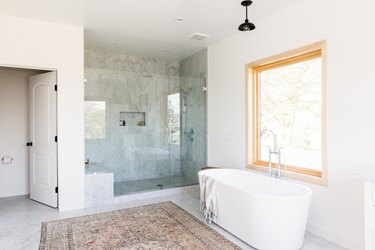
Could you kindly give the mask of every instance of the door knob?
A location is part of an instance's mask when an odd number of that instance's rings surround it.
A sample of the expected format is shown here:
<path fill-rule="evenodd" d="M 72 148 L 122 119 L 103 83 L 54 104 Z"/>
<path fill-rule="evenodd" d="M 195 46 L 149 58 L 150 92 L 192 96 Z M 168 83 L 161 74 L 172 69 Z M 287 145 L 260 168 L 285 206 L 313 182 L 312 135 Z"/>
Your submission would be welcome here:
<path fill-rule="evenodd" d="M 33 143 L 32 142 L 28 142 L 27 141 L 26 146 L 33 146 Z"/>

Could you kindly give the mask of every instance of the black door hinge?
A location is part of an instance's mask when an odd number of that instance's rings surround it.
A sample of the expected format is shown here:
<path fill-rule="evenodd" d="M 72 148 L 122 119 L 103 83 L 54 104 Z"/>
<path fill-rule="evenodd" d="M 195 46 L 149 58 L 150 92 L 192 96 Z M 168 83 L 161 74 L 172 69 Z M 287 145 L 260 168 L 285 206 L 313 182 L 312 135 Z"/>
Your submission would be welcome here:
<path fill-rule="evenodd" d="M 58 193 L 58 187 L 55 187 L 55 193 Z"/>
<path fill-rule="evenodd" d="M 57 85 L 54 85 L 54 90 L 57 91 Z"/>
<path fill-rule="evenodd" d="M 55 136 L 55 142 L 57 142 L 57 136 Z"/>

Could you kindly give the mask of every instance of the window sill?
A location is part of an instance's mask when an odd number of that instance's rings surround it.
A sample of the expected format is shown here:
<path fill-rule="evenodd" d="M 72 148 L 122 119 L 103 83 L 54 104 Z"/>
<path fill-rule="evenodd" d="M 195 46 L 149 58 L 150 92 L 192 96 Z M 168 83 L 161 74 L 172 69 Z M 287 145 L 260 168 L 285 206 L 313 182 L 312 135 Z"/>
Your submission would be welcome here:
<path fill-rule="evenodd" d="M 322 186 L 328 186 L 327 176 L 322 173 L 322 177 L 317 177 L 304 174 L 302 174 L 290 171 L 286 171 L 282 171 L 283 178 L 288 179 L 296 180 Z M 248 164 L 246 169 L 249 169 L 262 172 L 264 173 L 268 173 L 268 166 L 265 166 L 253 164 Z M 273 169 L 273 173 L 275 173 L 275 169 Z"/>

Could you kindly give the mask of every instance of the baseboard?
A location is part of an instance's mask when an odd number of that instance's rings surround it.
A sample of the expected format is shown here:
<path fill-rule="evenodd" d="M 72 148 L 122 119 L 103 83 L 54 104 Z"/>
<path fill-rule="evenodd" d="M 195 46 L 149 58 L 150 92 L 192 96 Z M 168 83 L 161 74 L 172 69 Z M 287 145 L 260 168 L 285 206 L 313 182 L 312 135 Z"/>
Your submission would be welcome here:
<path fill-rule="evenodd" d="M 16 188 L 9 190 L 9 187 L 7 187 L 1 186 L 0 189 L 1 190 L 0 193 L 0 198 L 4 198 L 8 197 L 19 196 L 27 195 L 29 194 L 29 190 L 26 188 Z"/>
<path fill-rule="evenodd" d="M 317 224 L 312 222 L 308 222 L 307 225 L 307 231 L 313 234 L 332 242 L 345 248 L 352 250 L 357 250 L 364 249 L 364 243 L 361 241 L 357 239 L 351 238 L 344 235 L 338 233 L 326 227 Z"/>

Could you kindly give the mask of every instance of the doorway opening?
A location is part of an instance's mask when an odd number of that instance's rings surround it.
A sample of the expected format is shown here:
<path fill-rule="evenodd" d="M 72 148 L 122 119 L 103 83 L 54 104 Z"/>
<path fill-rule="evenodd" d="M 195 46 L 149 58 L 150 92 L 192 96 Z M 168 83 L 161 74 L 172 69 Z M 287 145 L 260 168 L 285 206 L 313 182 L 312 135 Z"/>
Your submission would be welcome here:
<path fill-rule="evenodd" d="M 25 195 L 29 195 L 32 200 L 42 203 L 55 208 L 58 208 L 57 167 L 57 95 L 56 88 L 57 72 L 20 68 L 0 67 L 0 172 L 0 198 Z"/>

